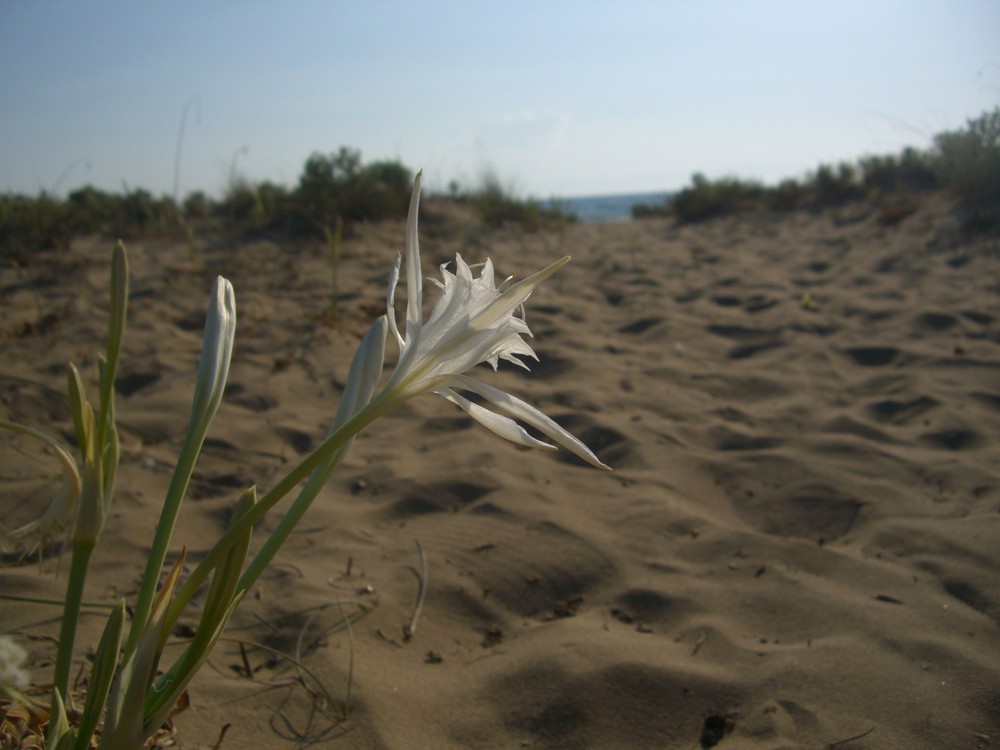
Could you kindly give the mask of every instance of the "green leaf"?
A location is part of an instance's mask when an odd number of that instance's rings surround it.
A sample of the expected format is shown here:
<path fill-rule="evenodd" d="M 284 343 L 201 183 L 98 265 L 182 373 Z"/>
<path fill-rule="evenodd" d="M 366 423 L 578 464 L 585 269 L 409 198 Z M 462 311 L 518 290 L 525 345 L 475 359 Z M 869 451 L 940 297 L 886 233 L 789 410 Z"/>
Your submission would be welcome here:
<path fill-rule="evenodd" d="M 87 750 L 94 732 L 99 722 L 107 700 L 117 667 L 125 616 L 125 603 L 123 599 L 112 611 L 96 651 L 93 668 L 89 683 L 86 701 L 80 720 L 78 736 L 75 745 L 75 750 Z"/>
<path fill-rule="evenodd" d="M 64 702 L 60 690 L 56 689 L 52 695 L 51 714 L 46 734 L 46 747 L 62 750 L 72 748 L 72 744 L 75 740 L 67 718 Z"/>
<path fill-rule="evenodd" d="M 88 423 L 87 412 L 91 408 L 86 398 L 80 374 L 76 366 L 71 363 L 67 372 L 67 383 L 75 434 L 82 453 L 87 441 L 87 427 Z"/>

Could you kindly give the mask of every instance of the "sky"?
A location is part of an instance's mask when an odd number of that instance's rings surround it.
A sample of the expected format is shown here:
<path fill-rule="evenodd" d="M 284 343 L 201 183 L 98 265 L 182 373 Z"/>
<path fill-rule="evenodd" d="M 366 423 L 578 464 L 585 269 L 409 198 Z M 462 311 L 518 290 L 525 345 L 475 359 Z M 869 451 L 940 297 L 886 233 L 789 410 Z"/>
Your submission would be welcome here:
<path fill-rule="evenodd" d="M 88 184 L 113 192 L 140 187 L 168 197 L 198 190 L 220 197 L 234 178 L 294 185 L 309 154 L 358 149 L 365 162 L 392 158 L 425 171 L 425 186 L 443 192 L 452 180 L 472 189 L 490 171 L 520 197 L 546 198 L 680 189 L 694 172 L 774 182 L 804 175 L 819 164 L 931 145 L 934 133 L 956 129 L 1000 104 L 1000 3 L 995 0 L 619 0 L 448 1 L 360 0 L 214 1 L 0 0 L 0 192 L 65 194 Z"/>

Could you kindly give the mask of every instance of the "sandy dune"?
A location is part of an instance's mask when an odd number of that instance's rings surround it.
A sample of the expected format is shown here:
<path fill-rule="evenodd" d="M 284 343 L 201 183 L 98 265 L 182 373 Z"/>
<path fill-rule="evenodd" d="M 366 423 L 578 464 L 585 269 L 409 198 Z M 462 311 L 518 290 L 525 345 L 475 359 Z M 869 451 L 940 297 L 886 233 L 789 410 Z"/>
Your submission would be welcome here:
<path fill-rule="evenodd" d="M 527 313 L 540 359 L 530 374 L 509 370 L 481 376 L 539 406 L 587 442 L 615 471 L 599 473 L 568 454 L 522 450 L 496 438 L 437 396 L 423 396 L 376 422 L 363 434 L 273 568 L 236 614 L 231 636 L 299 656 L 338 702 L 344 700 L 353 645 L 352 713 L 338 726 L 318 712 L 290 662 L 248 646 L 249 679 L 236 641 L 225 641 L 190 689 L 190 707 L 176 717 L 179 744 L 209 749 L 229 723 L 222 747 L 451 748 L 842 748 L 846 750 L 984 748 L 1000 744 L 1000 256 L 996 242 L 962 240 L 943 198 L 935 196 L 897 226 L 880 226 L 875 210 L 858 206 L 812 215 L 737 217 L 679 229 L 666 220 L 578 226 L 537 234 L 482 230 L 452 207 L 430 201 L 420 219 L 425 274 L 460 251 L 471 263 L 491 256 L 501 272 L 525 275 L 569 252 L 574 259 L 531 298 Z M 384 306 L 385 278 L 403 237 L 403 221 L 368 228 L 343 244 L 338 319 L 329 319 L 330 272 L 320 248 L 214 242 L 201 250 L 202 271 L 193 271 L 184 245 L 150 240 L 128 244 L 134 279 L 118 401 L 124 453 L 117 498 L 85 597 L 96 604 L 134 595 L 151 532 L 187 417 L 208 292 L 215 274 L 227 275 L 236 287 L 239 323 L 229 387 L 175 537 L 195 561 L 222 531 L 235 498 L 252 482 L 265 488 L 323 438 L 359 337 Z M 75 360 L 92 382 L 105 326 L 108 242 L 79 242 L 70 256 L 41 255 L 26 268 L 0 270 L 0 415 L 70 434 L 63 388 L 66 362 Z M 35 517 L 54 488 L 54 464 L 26 441 L 2 436 L 0 468 L 7 531 Z M 18 544 L 5 540 L 0 591 L 59 597 L 65 579 L 52 576 L 57 558 L 19 566 Z M 53 607 L 6 603 L 1 630 L 38 637 L 55 634 Z M 418 541 L 427 555 L 428 592 L 415 635 L 403 641 L 417 595 Z M 39 683 L 50 678 L 51 642 L 28 640 Z M 103 620 L 95 607 L 85 619 L 80 651 L 95 643 Z M 353 605 L 328 606 L 338 600 L 363 603 L 369 612 L 343 628 Z"/>

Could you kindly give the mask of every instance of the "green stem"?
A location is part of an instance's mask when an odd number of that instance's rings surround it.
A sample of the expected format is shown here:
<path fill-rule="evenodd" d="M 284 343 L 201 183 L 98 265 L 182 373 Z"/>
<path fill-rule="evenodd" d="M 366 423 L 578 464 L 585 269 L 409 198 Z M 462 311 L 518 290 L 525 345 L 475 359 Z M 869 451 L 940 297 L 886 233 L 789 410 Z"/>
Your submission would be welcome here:
<path fill-rule="evenodd" d="M 149 618 L 152 606 L 171 539 L 186 491 L 204 440 L 204 432 L 201 440 L 187 439 L 184 443 L 168 488 L 148 558 L 134 612 L 132 623 L 124 652 L 126 658 L 133 653 Z"/>
<path fill-rule="evenodd" d="M 315 470 L 334 458 L 339 451 L 349 444 L 350 440 L 366 426 L 397 404 L 399 400 L 377 397 L 328 436 L 317 448 L 286 475 L 269 491 L 236 523 L 230 527 L 208 552 L 182 586 L 172 602 L 167 615 L 168 627 L 172 626 L 183 610 L 192 599 L 211 571 L 220 563 L 230 547 L 255 524 L 259 522 L 274 506 Z M 246 582 L 252 583 L 256 578 L 250 579 L 245 573 L 241 580 L 241 585 Z M 294 510 L 300 516 L 305 510 L 300 506 Z"/>
<path fill-rule="evenodd" d="M 247 590 L 255 583 L 307 511 L 332 472 L 340 463 L 346 454 L 349 447 L 349 443 L 336 452 L 328 463 L 315 470 L 302 490 L 242 575 L 237 586 L 237 591 Z"/>
<path fill-rule="evenodd" d="M 70 571 L 68 580 L 66 598 L 61 623 L 56 661 L 54 671 L 54 688 L 66 702 L 68 696 L 69 682 L 75 637 L 90 558 L 94 548 L 94 543 L 74 541 Z"/>

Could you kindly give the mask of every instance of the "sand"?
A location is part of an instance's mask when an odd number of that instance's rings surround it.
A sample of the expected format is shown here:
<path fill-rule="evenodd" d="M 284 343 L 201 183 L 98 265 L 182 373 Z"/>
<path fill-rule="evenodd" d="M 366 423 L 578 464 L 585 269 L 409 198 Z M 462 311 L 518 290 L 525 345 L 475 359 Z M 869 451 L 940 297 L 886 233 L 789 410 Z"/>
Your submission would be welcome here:
<path fill-rule="evenodd" d="M 429 200 L 420 221 L 425 276 L 459 250 L 471 263 L 491 256 L 501 272 L 522 276 L 568 253 L 574 260 L 537 290 L 526 311 L 540 361 L 528 372 L 482 368 L 482 378 L 535 404 L 587 442 L 615 471 L 600 473 L 566 453 L 522 450 L 492 435 L 438 396 L 422 396 L 369 426 L 273 566 L 240 607 L 230 633 L 189 689 L 190 706 L 175 717 L 176 743 L 188 748 L 222 747 L 461 748 L 983 748 L 1000 746 L 1000 257 L 996 241 L 963 239 L 944 196 L 932 196 L 898 225 L 883 226 L 875 209 L 859 205 L 813 214 L 740 216 L 679 228 L 667 219 L 579 226 L 536 233 L 481 229 L 463 211 Z M 95 605 L 133 596 L 187 417 L 208 292 L 217 273 L 235 283 L 239 321 L 229 385 L 172 545 L 197 560 L 220 533 L 240 491 L 254 482 L 265 489 L 323 438 L 360 334 L 384 308 L 385 281 L 404 234 L 401 221 L 366 227 L 343 244 L 337 318 L 330 318 L 330 269 L 320 246 L 202 239 L 197 271 L 184 244 L 149 239 L 128 244 L 134 278 L 118 399 L 123 451 L 118 493 L 85 595 Z M 70 254 L 40 253 L 22 268 L 0 270 L 0 416 L 71 434 L 63 387 L 67 361 L 79 364 L 91 389 L 104 334 L 109 241 L 79 240 Z M 55 462 L 23 439 L 3 436 L 0 453 L 5 531 L 33 519 L 57 486 Z M 4 539 L 0 592 L 61 597 L 66 567 L 56 579 L 57 555 L 21 562 L 24 544 Z M 37 682 L 49 680 L 56 607 L 5 603 L 0 628 L 26 637 Z M 296 655 L 336 701 L 323 716 L 295 664 L 236 639 Z M 418 595 L 419 544 L 426 556 L 426 598 L 413 638 L 403 639 Z M 96 642 L 104 615 L 88 608 L 78 648 L 81 659 Z M 349 685 L 351 709 L 346 722 L 332 722 Z"/>

